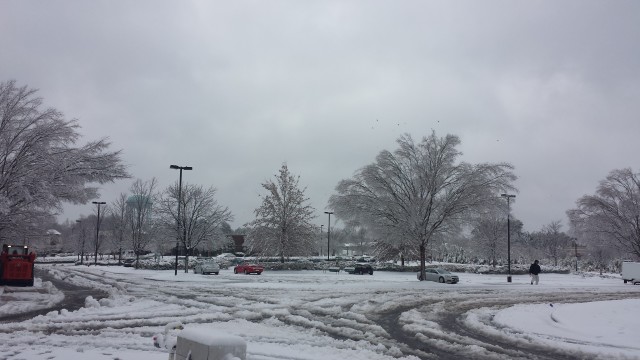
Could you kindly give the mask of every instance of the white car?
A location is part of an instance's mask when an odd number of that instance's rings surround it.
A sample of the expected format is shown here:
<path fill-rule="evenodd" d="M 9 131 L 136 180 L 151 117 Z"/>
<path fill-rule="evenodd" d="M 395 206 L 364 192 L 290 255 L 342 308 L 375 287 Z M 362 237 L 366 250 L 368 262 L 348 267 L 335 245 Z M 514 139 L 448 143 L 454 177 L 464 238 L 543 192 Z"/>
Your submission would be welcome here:
<path fill-rule="evenodd" d="M 197 262 L 194 267 L 194 273 L 198 274 L 209 274 L 214 273 L 212 274 L 218 275 L 220 271 L 220 267 L 219 265 L 215 260 L 209 259 L 210 260 L 206 260 L 199 262 Z"/>
<path fill-rule="evenodd" d="M 640 262 L 623 261 L 622 265 L 622 269 L 621 274 L 624 283 L 630 282 L 635 285 L 640 284 Z"/>
<path fill-rule="evenodd" d="M 455 284 L 459 282 L 459 278 L 457 275 L 453 274 L 448 271 L 442 269 L 436 268 L 425 268 L 425 281 L 432 281 L 442 283 L 448 283 Z M 420 275 L 418 271 L 418 279 Z"/>

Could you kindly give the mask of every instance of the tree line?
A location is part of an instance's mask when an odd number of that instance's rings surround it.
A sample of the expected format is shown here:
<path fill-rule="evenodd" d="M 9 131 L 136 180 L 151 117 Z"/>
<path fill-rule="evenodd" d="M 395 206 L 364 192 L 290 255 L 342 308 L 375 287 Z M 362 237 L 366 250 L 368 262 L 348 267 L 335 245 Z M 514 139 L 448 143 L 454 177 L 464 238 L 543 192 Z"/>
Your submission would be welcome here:
<path fill-rule="evenodd" d="M 640 254 L 640 177 L 630 169 L 614 170 L 600 184 L 593 195 L 586 195 L 577 200 L 575 209 L 567 210 L 569 229 L 564 233 L 561 220 L 555 220 L 536 232 L 524 233 L 522 222 L 511 215 L 501 194 L 516 194 L 514 166 L 507 163 L 469 163 L 461 161 L 460 138 L 450 134 L 441 137 L 434 132 L 416 142 L 408 133 L 400 137 L 394 150 L 382 150 L 373 162 L 357 170 L 353 176 L 338 183 L 327 207 L 342 227 L 333 230 L 334 250 L 340 245 L 384 259 L 419 259 L 422 272 L 427 261 L 444 257 L 462 261 L 480 261 L 495 266 L 504 262 L 505 220 L 508 215 L 513 221 L 514 263 L 535 256 L 559 264 L 572 249 L 589 255 L 593 261 L 603 264 L 615 257 L 639 258 Z M 66 202 L 82 204 L 97 198 L 97 189 L 90 184 L 102 184 L 131 177 L 121 160 L 119 151 L 110 151 L 108 141 L 103 139 L 78 146 L 77 120 L 67 120 L 55 109 L 43 109 L 35 90 L 8 81 L 0 85 L 0 239 L 7 239 L 33 232 L 43 224 L 52 223 L 52 214 Z M 215 187 L 186 184 L 179 202 L 177 182 L 165 189 L 157 189 L 157 180 L 133 181 L 129 194 L 123 194 L 105 207 L 100 219 L 94 214 L 95 225 L 104 224 L 104 239 L 97 235 L 92 243 L 83 224 L 92 217 L 68 225 L 77 240 L 76 251 L 83 254 L 88 244 L 96 254 L 98 248 L 130 249 L 139 255 L 152 247 L 158 252 L 182 251 L 187 257 L 208 241 L 223 246 L 233 216 L 227 207 L 217 204 Z M 322 254 L 322 227 L 315 224 L 316 212 L 297 177 L 283 163 L 277 174 L 262 184 L 261 204 L 254 210 L 255 218 L 240 230 L 247 235 L 246 249 L 253 254 L 278 257 L 282 261 L 291 256 Z"/>
<path fill-rule="evenodd" d="M 181 191 L 180 214 L 178 216 L 178 183 L 174 184 L 162 190 L 157 190 L 157 179 L 146 181 L 136 179 L 130 187 L 130 193 L 122 193 L 111 203 L 106 205 L 99 219 L 97 212 L 91 216 L 77 220 L 77 224 L 67 224 L 71 231 L 71 238 L 75 240 L 74 249 L 79 255 L 82 264 L 82 256 L 89 249 L 95 254 L 99 252 L 111 254 L 121 260 L 123 251 L 131 251 L 136 258 L 149 252 L 161 254 L 179 253 L 185 255 L 185 269 L 188 268 L 189 256 L 194 254 L 196 249 L 206 246 L 210 252 L 229 248 L 229 240 L 224 236 L 232 232 L 228 224 L 233 218 L 229 208 L 218 204 L 215 196 L 217 190 L 212 187 L 206 188 L 200 185 L 186 184 Z M 96 233 L 88 234 L 87 228 L 96 229 Z M 98 228 L 104 229 L 97 234 Z M 97 262 L 95 255 L 92 262 Z"/>

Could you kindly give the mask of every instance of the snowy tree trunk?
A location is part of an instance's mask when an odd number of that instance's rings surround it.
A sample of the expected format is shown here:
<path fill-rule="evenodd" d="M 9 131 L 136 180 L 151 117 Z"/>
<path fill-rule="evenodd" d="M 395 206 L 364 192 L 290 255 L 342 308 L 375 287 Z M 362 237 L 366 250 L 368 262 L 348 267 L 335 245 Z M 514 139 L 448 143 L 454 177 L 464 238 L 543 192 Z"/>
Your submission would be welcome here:
<path fill-rule="evenodd" d="M 280 262 L 283 263 L 285 262 L 285 256 L 286 238 L 286 229 L 287 228 L 283 227 L 280 236 Z"/>

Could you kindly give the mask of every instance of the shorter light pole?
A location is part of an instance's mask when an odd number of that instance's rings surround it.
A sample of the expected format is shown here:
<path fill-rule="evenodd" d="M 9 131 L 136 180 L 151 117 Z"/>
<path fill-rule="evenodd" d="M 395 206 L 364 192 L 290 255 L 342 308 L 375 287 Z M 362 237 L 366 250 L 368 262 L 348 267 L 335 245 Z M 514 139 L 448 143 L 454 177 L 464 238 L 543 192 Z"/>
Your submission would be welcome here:
<path fill-rule="evenodd" d="M 181 200 L 182 178 L 182 170 L 192 170 L 193 168 L 189 166 L 170 165 L 170 169 L 177 169 L 180 171 L 179 176 L 178 202 L 177 222 L 178 224 L 177 231 L 178 229 L 178 234 L 176 246 L 175 269 L 175 276 L 177 276 L 178 264 L 178 254 L 180 239 L 181 231 L 180 233 L 181 225 L 180 212 L 181 204 Z M 185 270 L 187 270 L 186 268 L 185 266 Z M 185 230 L 186 233 L 186 227 Z"/>
<path fill-rule="evenodd" d="M 578 247 L 577 239 L 574 238 L 573 241 L 574 248 L 575 254 L 575 268 L 576 274 L 578 271 L 578 254 L 577 245 Z"/>
<path fill-rule="evenodd" d="M 79 225 L 80 223 L 81 231 L 81 241 L 80 260 L 80 265 L 83 265 L 84 250 L 85 234 L 84 228 L 82 227 L 81 220 L 77 219 L 76 221 Z"/>
<path fill-rule="evenodd" d="M 322 256 L 322 246 L 321 242 L 322 242 L 323 229 L 324 225 L 321 225 L 320 228 L 321 232 L 320 230 L 320 251 L 319 255 Z"/>
<path fill-rule="evenodd" d="M 97 259 L 99 243 L 99 238 L 100 218 L 100 205 L 104 205 L 107 203 L 105 202 L 93 201 L 92 203 L 97 205 L 97 213 L 96 234 L 96 238 L 94 256 L 94 265 L 97 265 Z"/>
<path fill-rule="evenodd" d="M 511 283 L 512 281 L 511 270 L 510 247 L 510 199 L 516 197 L 516 195 L 502 194 L 501 193 L 501 197 L 503 197 L 507 199 L 508 208 L 507 219 L 508 250 L 508 273 L 507 282 Z"/>
<path fill-rule="evenodd" d="M 333 212 L 326 211 L 323 213 L 328 214 L 328 247 L 327 260 L 329 260 L 330 254 L 330 218 L 332 213 L 333 215 Z"/>

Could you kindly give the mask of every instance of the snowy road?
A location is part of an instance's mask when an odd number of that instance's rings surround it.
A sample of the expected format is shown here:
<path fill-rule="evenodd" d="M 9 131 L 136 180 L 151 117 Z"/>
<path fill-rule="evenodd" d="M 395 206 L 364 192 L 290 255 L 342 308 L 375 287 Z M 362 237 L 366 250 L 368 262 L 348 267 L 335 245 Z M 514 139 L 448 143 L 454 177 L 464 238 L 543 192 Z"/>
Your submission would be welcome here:
<path fill-rule="evenodd" d="M 547 345 L 523 341 L 519 333 L 510 338 L 503 332 L 494 331 L 500 326 L 493 322 L 493 316 L 487 316 L 468 321 L 467 316 L 471 311 L 491 308 L 495 311 L 518 304 L 542 301 L 549 304 L 561 302 L 582 302 L 637 297 L 637 294 L 604 293 L 596 294 L 582 291 L 576 292 L 548 293 L 531 295 L 531 300 L 524 299 L 522 294 L 515 295 L 509 291 L 498 291 L 470 290 L 453 295 L 436 291 L 429 296 L 422 297 L 428 305 L 399 308 L 381 316 L 378 322 L 391 336 L 405 353 L 413 354 L 422 358 L 453 359 L 469 358 L 528 359 L 599 359 L 602 355 L 590 355 L 560 348 L 551 348 Z M 543 312 L 540 317 L 547 315 Z"/>
<path fill-rule="evenodd" d="M 47 271 L 37 270 L 35 275 L 44 280 L 50 280 L 58 291 L 64 294 L 64 298 L 60 302 L 52 304 L 49 306 L 42 306 L 35 309 L 24 312 L 17 312 L 0 317 L 0 322 L 16 322 L 30 319 L 39 315 L 45 315 L 53 309 L 58 309 L 58 311 L 65 309 L 70 311 L 82 308 L 85 304 L 85 300 L 87 296 L 92 296 L 96 298 L 102 298 L 108 296 L 107 293 L 99 289 L 77 286 L 67 282 L 53 278 Z"/>
<path fill-rule="evenodd" d="M 613 346 L 599 343 L 587 343 L 556 335 L 528 333 L 495 320 L 497 315 L 517 304 L 543 304 L 537 311 L 542 322 L 553 318 L 553 304 L 625 299 L 640 299 L 640 287 L 626 286 L 616 279 L 546 274 L 540 286 L 528 285 L 528 278 L 515 276 L 513 284 L 507 284 L 504 276 L 461 274 L 461 284 L 451 285 L 416 281 L 413 273 L 378 273 L 371 276 L 324 273 L 320 271 L 285 272 L 267 272 L 260 276 L 235 275 L 229 270 L 210 276 L 180 273 L 175 277 L 172 271 L 138 271 L 117 267 L 49 266 L 50 274 L 71 284 L 105 290 L 110 296 L 99 301 L 89 298 L 81 310 L 56 312 L 22 321 L 3 324 L 0 339 L 0 359 L 69 359 L 90 357 L 95 360 L 110 359 L 165 359 L 167 355 L 152 347 L 150 337 L 171 321 L 180 321 L 189 327 L 214 328 L 242 336 L 248 343 L 248 360 L 282 359 L 465 359 L 602 359 L 603 350 L 610 357 L 640 358 L 640 348 L 635 344 Z M 24 350 L 11 354 L 15 343 L 26 345 Z"/>

